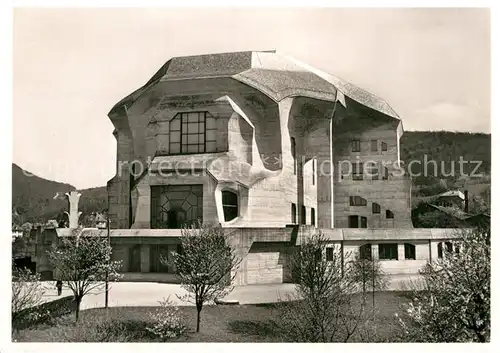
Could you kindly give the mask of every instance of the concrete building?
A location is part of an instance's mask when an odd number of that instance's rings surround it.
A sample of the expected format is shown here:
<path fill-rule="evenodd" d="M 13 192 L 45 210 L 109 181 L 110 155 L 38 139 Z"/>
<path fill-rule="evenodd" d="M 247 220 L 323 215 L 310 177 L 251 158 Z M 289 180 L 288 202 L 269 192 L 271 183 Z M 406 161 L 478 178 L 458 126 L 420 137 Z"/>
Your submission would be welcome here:
<path fill-rule="evenodd" d="M 235 284 L 276 283 L 287 281 L 287 256 L 307 236 L 320 230 L 331 240 L 332 246 L 342 246 L 347 256 L 363 247 L 370 247 L 373 256 L 381 258 L 389 274 L 416 273 L 423 264 L 437 257 L 437 244 L 454 237 L 451 230 L 411 229 L 411 181 L 402 173 L 399 162 L 400 152 L 399 142 L 404 130 L 400 118 L 386 102 L 370 93 L 340 79 L 273 51 L 214 54 L 172 58 L 143 86 L 117 103 L 108 114 L 115 128 L 114 135 L 117 141 L 117 173 L 108 183 L 108 201 L 113 257 L 123 261 L 124 280 L 175 281 L 174 270 L 159 263 L 160 254 L 166 256 L 178 250 L 181 227 L 199 220 L 224 227 L 242 260 Z M 59 238 L 70 234 L 71 229 L 58 229 L 40 236 L 41 249 Z M 51 272 L 48 262 L 42 259 L 37 265 L 39 271 Z M 78 209 L 72 206 L 73 219 L 78 219 Z M 105 237 L 105 230 L 98 230 Z"/>

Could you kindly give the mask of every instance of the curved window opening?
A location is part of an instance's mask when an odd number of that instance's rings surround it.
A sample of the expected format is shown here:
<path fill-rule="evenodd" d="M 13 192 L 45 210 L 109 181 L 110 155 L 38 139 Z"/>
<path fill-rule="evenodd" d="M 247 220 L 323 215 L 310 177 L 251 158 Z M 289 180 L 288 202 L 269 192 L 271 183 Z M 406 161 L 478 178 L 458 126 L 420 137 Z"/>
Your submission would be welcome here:
<path fill-rule="evenodd" d="M 229 191 L 222 191 L 222 203 L 224 215 L 224 218 L 225 222 L 231 221 L 237 217 L 238 217 L 238 196 L 236 193 Z"/>
<path fill-rule="evenodd" d="M 381 212 L 381 206 L 377 203 L 372 203 L 372 213 L 375 214 L 380 214 Z"/>
<path fill-rule="evenodd" d="M 393 219 L 394 217 L 394 215 L 392 211 L 388 210 L 386 210 L 386 218 L 389 219 Z"/>

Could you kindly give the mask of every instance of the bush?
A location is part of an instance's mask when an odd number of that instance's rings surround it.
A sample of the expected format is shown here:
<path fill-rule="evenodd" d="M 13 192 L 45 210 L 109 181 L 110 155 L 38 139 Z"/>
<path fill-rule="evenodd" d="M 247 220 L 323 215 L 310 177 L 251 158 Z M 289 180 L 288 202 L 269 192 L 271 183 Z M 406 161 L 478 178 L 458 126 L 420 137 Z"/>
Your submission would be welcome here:
<path fill-rule="evenodd" d="M 149 315 L 152 322 L 152 324 L 146 328 L 150 333 L 164 341 L 170 339 L 179 337 L 186 333 L 187 327 L 182 322 L 180 313 L 178 307 L 173 305 L 173 303 L 167 298 L 160 301 L 160 307 L 154 312 Z"/>
<path fill-rule="evenodd" d="M 89 315 L 83 318 L 78 324 L 70 324 L 69 327 L 61 327 L 62 332 L 61 337 L 62 341 L 69 342 L 129 342 L 134 341 L 128 329 L 126 322 L 99 316 L 96 318 Z"/>

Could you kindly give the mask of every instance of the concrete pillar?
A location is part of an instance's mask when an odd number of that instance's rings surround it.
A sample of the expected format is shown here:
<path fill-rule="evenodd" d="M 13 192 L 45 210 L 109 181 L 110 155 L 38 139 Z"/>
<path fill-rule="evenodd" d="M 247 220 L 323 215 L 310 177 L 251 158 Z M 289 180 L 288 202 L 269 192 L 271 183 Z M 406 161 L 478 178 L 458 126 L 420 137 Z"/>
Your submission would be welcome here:
<path fill-rule="evenodd" d="M 398 243 L 398 260 L 405 260 L 405 252 L 404 243 Z"/>
<path fill-rule="evenodd" d="M 432 262 L 437 260 L 438 258 L 438 243 L 441 241 L 438 241 L 430 240 L 430 245 L 429 258 L 429 262 Z"/>
<path fill-rule="evenodd" d="M 317 176 L 317 198 L 318 206 L 317 215 L 319 228 L 334 228 L 334 191 L 333 187 L 334 178 L 332 128 L 332 121 L 328 119 L 322 122 L 318 127 L 317 133 L 315 135 L 315 147 L 317 158 L 317 166 L 316 170 Z"/>
<path fill-rule="evenodd" d="M 137 186 L 134 191 L 137 196 L 135 207 L 135 213 L 134 222 L 131 228 L 138 229 L 151 229 L 151 222 L 150 224 L 151 217 L 151 189 L 148 181 L 146 176 Z"/>
<path fill-rule="evenodd" d="M 147 244 L 141 244 L 141 272 L 149 272 L 150 266 L 150 246 Z"/>
<path fill-rule="evenodd" d="M 374 260 L 375 258 L 375 260 L 379 259 L 378 244 L 371 244 L 372 250 L 372 256 Z"/>
<path fill-rule="evenodd" d="M 66 194 L 69 204 L 69 208 L 68 212 L 65 212 L 68 214 L 69 222 L 69 228 L 72 229 L 78 228 L 78 224 L 79 218 L 82 212 L 78 212 L 78 205 L 81 194 L 75 191 L 70 192 Z"/>

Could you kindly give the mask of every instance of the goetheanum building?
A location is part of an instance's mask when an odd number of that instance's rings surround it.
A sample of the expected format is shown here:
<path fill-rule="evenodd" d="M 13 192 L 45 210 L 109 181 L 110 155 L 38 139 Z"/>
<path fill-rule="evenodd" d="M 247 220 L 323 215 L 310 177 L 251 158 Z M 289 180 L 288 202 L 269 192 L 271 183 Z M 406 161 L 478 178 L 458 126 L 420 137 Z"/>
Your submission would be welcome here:
<path fill-rule="evenodd" d="M 224 227 L 241 260 L 235 285 L 288 282 L 287 259 L 289 254 L 307 236 L 320 230 L 329 240 L 331 248 L 340 247 L 345 255 L 357 253 L 382 260 L 382 266 L 388 274 L 412 274 L 430 261 L 444 255 L 443 244 L 455 236 L 452 229 L 412 229 L 410 206 L 411 183 L 401 167 L 399 142 L 403 132 L 402 120 L 385 101 L 366 91 L 329 74 L 272 51 L 255 51 L 171 58 L 146 84 L 117 103 L 108 114 L 115 128 L 114 135 L 117 141 L 116 174 L 108 183 L 108 203 L 111 226 L 110 236 L 114 259 L 123 261 L 124 281 L 175 281 L 175 269 L 160 263 L 161 254 L 167 258 L 179 249 L 181 227 L 199 221 Z M 53 233 L 42 232 L 39 238 L 37 270 L 50 276 L 51 270 L 43 251 L 60 237 L 70 235 L 70 229 L 58 229 Z M 325 254 L 327 261 L 334 254 L 329 249 Z"/>
<path fill-rule="evenodd" d="M 109 205 L 113 228 L 160 228 L 175 229 L 199 219 L 206 223 L 220 223 L 224 227 L 283 227 L 289 224 L 315 225 L 322 228 L 411 228 L 410 209 L 410 184 L 399 168 L 399 140 L 403 132 L 402 122 L 388 104 L 376 96 L 326 73 L 274 52 L 238 52 L 174 58 L 168 61 L 146 84 L 116 104 L 109 113 L 117 141 L 117 175 L 108 183 Z"/>

